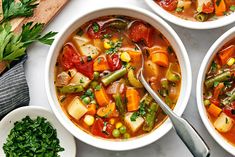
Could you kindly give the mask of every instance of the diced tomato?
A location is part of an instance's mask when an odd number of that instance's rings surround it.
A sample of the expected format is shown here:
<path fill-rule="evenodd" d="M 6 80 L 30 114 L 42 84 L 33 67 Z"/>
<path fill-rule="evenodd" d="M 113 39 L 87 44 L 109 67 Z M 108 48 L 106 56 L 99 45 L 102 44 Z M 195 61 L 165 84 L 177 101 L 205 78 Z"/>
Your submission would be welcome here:
<path fill-rule="evenodd" d="M 214 99 L 212 98 L 211 97 L 210 102 L 217 106 L 219 106 L 220 102 L 218 99 Z"/>
<path fill-rule="evenodd" d="M 152 34 L 154 30 L 152 29 L 154 28 L 149 27 L 142 23 L 138 22 L 137 22 L 133 24 L 130 29 L 130 33 L 129 34 L 131 39 L 135 42 L 140 42 L 142 39 L 148 47 L 152 47 L 153 45 L 153 38 Z"/>
<path fill-rule="evenodd" d="M 99 119 L 96 119 L 93 125 L 92 124 L 91 132 L 93 135 L 98 136 L 105 138 L 108 138 L 112 136 L 112 132 L 114 128 L 113 125 L 112 125 L 108 123 L 103 121 L 101 118 L 97 118 Z M 106 125 L 105 127 L 105 122 L 106 124 Z"/>
<path fill-rule="evenodd" d="M 88 35 L 91 39 L 97 39 L 101 37 L 101 29 L 100 24 L 99 26 L 96 22 L 96 24 L 98 28 L 97 32 L 94 31 L 94 22 L 88 29 L 87 31 Z"/>
<path fill-rule="evenodd" d="M 223 108 L 223 112 L 230 117 L 235 119 L 235 102 L 234 102 L 230 105 L 232 106 L 226 106 Z"/>
<path fill-rule="evenodd" d="M 114 71 L 120 69 L 122 66 L 121 60 L 120 59 L 118 55 L 119 54 L 114 54 L 112 55 L 107 55 L 107 59 L 108 63 L 109 66 L 111 71 Z"/>
<path fill-rule="evenodd" d="M 174 11 L 177 7 L 178 0 L 161 0 L 159 3 L 159 5 L 165 9 L 165 10 L 170 11 Z"/>
<path fill-rule="evenodd" d="M 63 47 L 63 51 L 61 56 L 60 59 L 61 64 L 65 70 L 67 70 L 74 67 L 74 65 L 73 61 L 75 58 L 79 58 L 79 56 L 76 49 L 73 45 L 72 43 L 68 43 Z"/>
<path fill-rule="evenodd" d="M 207 4 L 203 4 L 202 11 L 203 13 L 207 13 L 207 14 L 215 12 L 214 11 L 214 7 L 212 3 L 208 2 Z"/>
<path fill-rule="evenodd" d="M 78 58 L 74 58 L 73 63 L 74 61 L 75 67 L 76 69 L 83 74 L 91 79 L 93 79 L 93 72 L 94 74 L 93 66 L 94 62 L 93 60 L 89 60 L 88 62 L 88 57 L 84 56 Z"/>

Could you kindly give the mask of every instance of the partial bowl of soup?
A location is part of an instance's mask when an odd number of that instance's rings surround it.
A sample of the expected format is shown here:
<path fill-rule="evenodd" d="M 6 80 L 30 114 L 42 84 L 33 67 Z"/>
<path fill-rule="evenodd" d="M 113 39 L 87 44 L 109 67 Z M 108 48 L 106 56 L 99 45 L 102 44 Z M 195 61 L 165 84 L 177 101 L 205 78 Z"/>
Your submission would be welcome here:
<path fill-rule="evenodd" d="M 214 139 L 226 150 L 235 156 L 235 118 L 235 55 L 235 27 L 228 31 L 217 40 L 212 46 L 209 50 L 202 63 L 199 73 L 197 85 L 197 100 L 199 112 L 202 119 L 207 129 Z"/>
<path fill-rule="evenodd" d="M 234 15 L 235 7 L 235 1 L 233 0 L 145 0 L 146 4 L 155 11 L 158 15 L 163 17 L 165 19 L 177 25 L 188 28 L 193 29 L 209 29 L 221 27 L 229 24 L 235 21 Z"/>
<path fill-rule="evenodd" d="M 116 7 L 112 8 L 105 8 L 91 12 L 78 18 L 61 31 L 51 48 L 47 59 L 46 70 L 46 89 L 50 104 L 59 121 L 76 137 L 82 141 L 99 148 L 111 150 L 127 150 L 142 147 L 155 141 L 167 133 L 173 127 L 166 115 L 146 91 L 138 79 L 137 75 L 140 69 L 142 60 L 142 54 L 144 57 L 144 77 L 148 81 L 152 88 L 178 115 L 182 114 L 185 108 L 190 94 L 191 84 L 191 75 L 189 59 L 183 44 L 177 35 L 165 22 L 155 15 L 145 10 L 132 7 Z"/>

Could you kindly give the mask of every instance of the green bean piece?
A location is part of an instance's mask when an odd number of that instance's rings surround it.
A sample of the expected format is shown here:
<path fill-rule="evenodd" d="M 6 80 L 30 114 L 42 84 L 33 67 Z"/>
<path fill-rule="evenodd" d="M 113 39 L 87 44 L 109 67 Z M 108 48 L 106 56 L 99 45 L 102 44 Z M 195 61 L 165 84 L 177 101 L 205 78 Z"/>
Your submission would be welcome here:
<path fill-rule="evenodd" d="M 127 22 L 120 20 L 116 20 L 108 24 L 108 28 L 109 27 L 117 29 L 125 29 L 127 26 Z"/>
<path fill-rule="evenodd" d="M 197 21 L 202 22 L 209 20 L 208 19 L 208 14 L 200 13 L 196 15 L 195 18 Z"/>
<path fill-rule="evenodd" d="M 151 131 L 153 129 L 156 119 L 156 113 L 158 110 L 159 106 L 154 102 L 152 104 L 151 102 L 150 109 L 150 110 L 146 115 L 145 121 L 143 126 L 143 130 L 147 132 Z"/>
<path fill-rule="evenodd" d="M 233 91 L 226 94 L 229 95 L 229 96 L 222 101 L 223 106 L 224 105 L 227 105 L 231 103 L 235 100 L 235 91 Z"/>
<path fill-rule="evenodd" d="M 104 85 L 106 86 L 122 77 L 123 76 L 127 73 L 127 69 L 125 68 L 121 68 L 123 69 L 118 70 L 103 78 L 101 79 L 103 80 L 101 80 Z"/>
<path fill-rule="evenodd" d="M 74 93 L 78 93 L 84 91 L 84 88 L 80 85 L 67 85 L 69 86 L 65 86 L 58 88 L 58 90 L 59 92 L 65 94 Z"/>
<path fill-rule="evenodd" d="M 166 79 L 162 79 L 161 82 L 161 86 L 166 89 L 170 88 L 169 87 L 168 80 Z"/>
<path fill-rule="evenodd" d="M 180 74 L 177 73 L 172 70 L 172 69 L 174 65 L 175 64 L 170 63 L 169 67 L 167 71 L 166 76 L 167 80 L 168 80 L 175 83 L 179 81 L 180 81 L 181 77 Z"/>
<path fill-rule="evenodd" d="M 145 104 L 148 105 L 153 101 L 153 99 L 148 93 L 144 95 L 140 102 Z"/>
<path fill-rule="evenodd" d="M 225 71 L 227 72 L 224 72 L 209 79 L 205 81 L 205 84 L 207 88 L 209 88 L 213 86 L 214 84 L 214 82 L 221 82 L 229 80 L 231 78 L 231 74 L 230 71 Z"/>
<path fill-rule="evenodd" d="M 98 72 L 94 72 L 93 76 L 94 74 L 94 80 L 98 80 L 99 79 L 100 73 Z"/>
<path fill-rule="evenodd" d="M 124 103 L 123 104 L 121 96 L 118 92 L 118 94 L 116 94 L 112 97 L 114 98 L 117 109 L 121 115 L 121 116 L 125 116 L 124 115 L 126 111 L 126 107 Z"/>

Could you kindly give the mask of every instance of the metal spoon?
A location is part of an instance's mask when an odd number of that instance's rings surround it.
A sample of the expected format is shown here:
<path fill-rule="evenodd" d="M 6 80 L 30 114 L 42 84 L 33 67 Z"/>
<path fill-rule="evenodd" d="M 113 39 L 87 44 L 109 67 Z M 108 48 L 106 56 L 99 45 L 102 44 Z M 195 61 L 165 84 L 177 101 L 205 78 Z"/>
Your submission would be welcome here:
<path fill-rule="evenodd" d="M 192 126 L 184 119 L 175 114 L 168 106 L 165 102 L 161 100 L 161 99 L 152 89 L 145 79 L 143 75 L 144 63 L 144 57 L 142 52 L 142 65 L 140 70 L 138 74 L 138 77 L 140 81 L 148 92 L 159 105 L 162 109 L 169 117 L 171 121 L 176 132 L 181 139 L 190 151 L 195 157 L 208 157 L 210 156 L 210 152 L 209 149 L 206 144 L 200 136 Z M 139 47 L 139 45 L 137 45 L 137 49 L 138 48 L 141 50 Z"/>

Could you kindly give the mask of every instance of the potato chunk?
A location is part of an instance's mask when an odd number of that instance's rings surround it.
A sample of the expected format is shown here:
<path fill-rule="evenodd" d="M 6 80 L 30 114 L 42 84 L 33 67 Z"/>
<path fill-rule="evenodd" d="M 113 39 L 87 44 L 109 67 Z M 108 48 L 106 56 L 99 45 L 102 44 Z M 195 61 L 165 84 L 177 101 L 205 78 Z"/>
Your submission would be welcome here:
<path fill-rule="evenodd" d="M 232 127 L 234 123 L 234 120 L 229 117 L 224 113 L 221 113 L 219 117 L 218 117 L 214 123 L 214 127 L 220 132 L 226 132 L 230 131 L 230 130 Z"/>
<path fill-rule="evenodd" d="M 83 37 L 75 35 L 73 38 L 73 41 L 76 43 L 77 47 L 80 47 L 85 45 L 90 42 L 90 39 Z"/>
<path fill-rule="evenodd" d="M 130 117 L 132 116 L 133 112 L 128 112 L 130 113 L 126 113 L 124 120 L 126 124 L 132 131 L 133 132 L 134 132 L 138 131 L 141 126 L 143 125 L 144 121 L 145 120 L 141 117 L 139 117 L 135 120 L 137 121 L 131 121 Z"/>
<path fill-rule="evenodd" d="M 84 88 L 88 86 L 88 84 L 92 81 L 90 79 L 79 72 L 76 72 L 72 79 L 70 81 L 70 85 L 82 85 Z"/>
<path fill-rule="evenodd" d="M 80 46 L 80 50 L 81 54 L 86 56 L 90 56 L 94 59 L 95 58 L 99 55 L 99 51 L 98 51 L 97 47 L 96 47 L 91 44 L 86 44 L 88 45 Z"/>
<path fill-rule="evenodd" d="M 85 115 L 88 110 L 79 98 L 80 97 L 75 97 L 69 105 L 67 109 L 67 110 L 69 114 L 70 115 L 74 118 L 78 120 L 84 115 Z"/>

